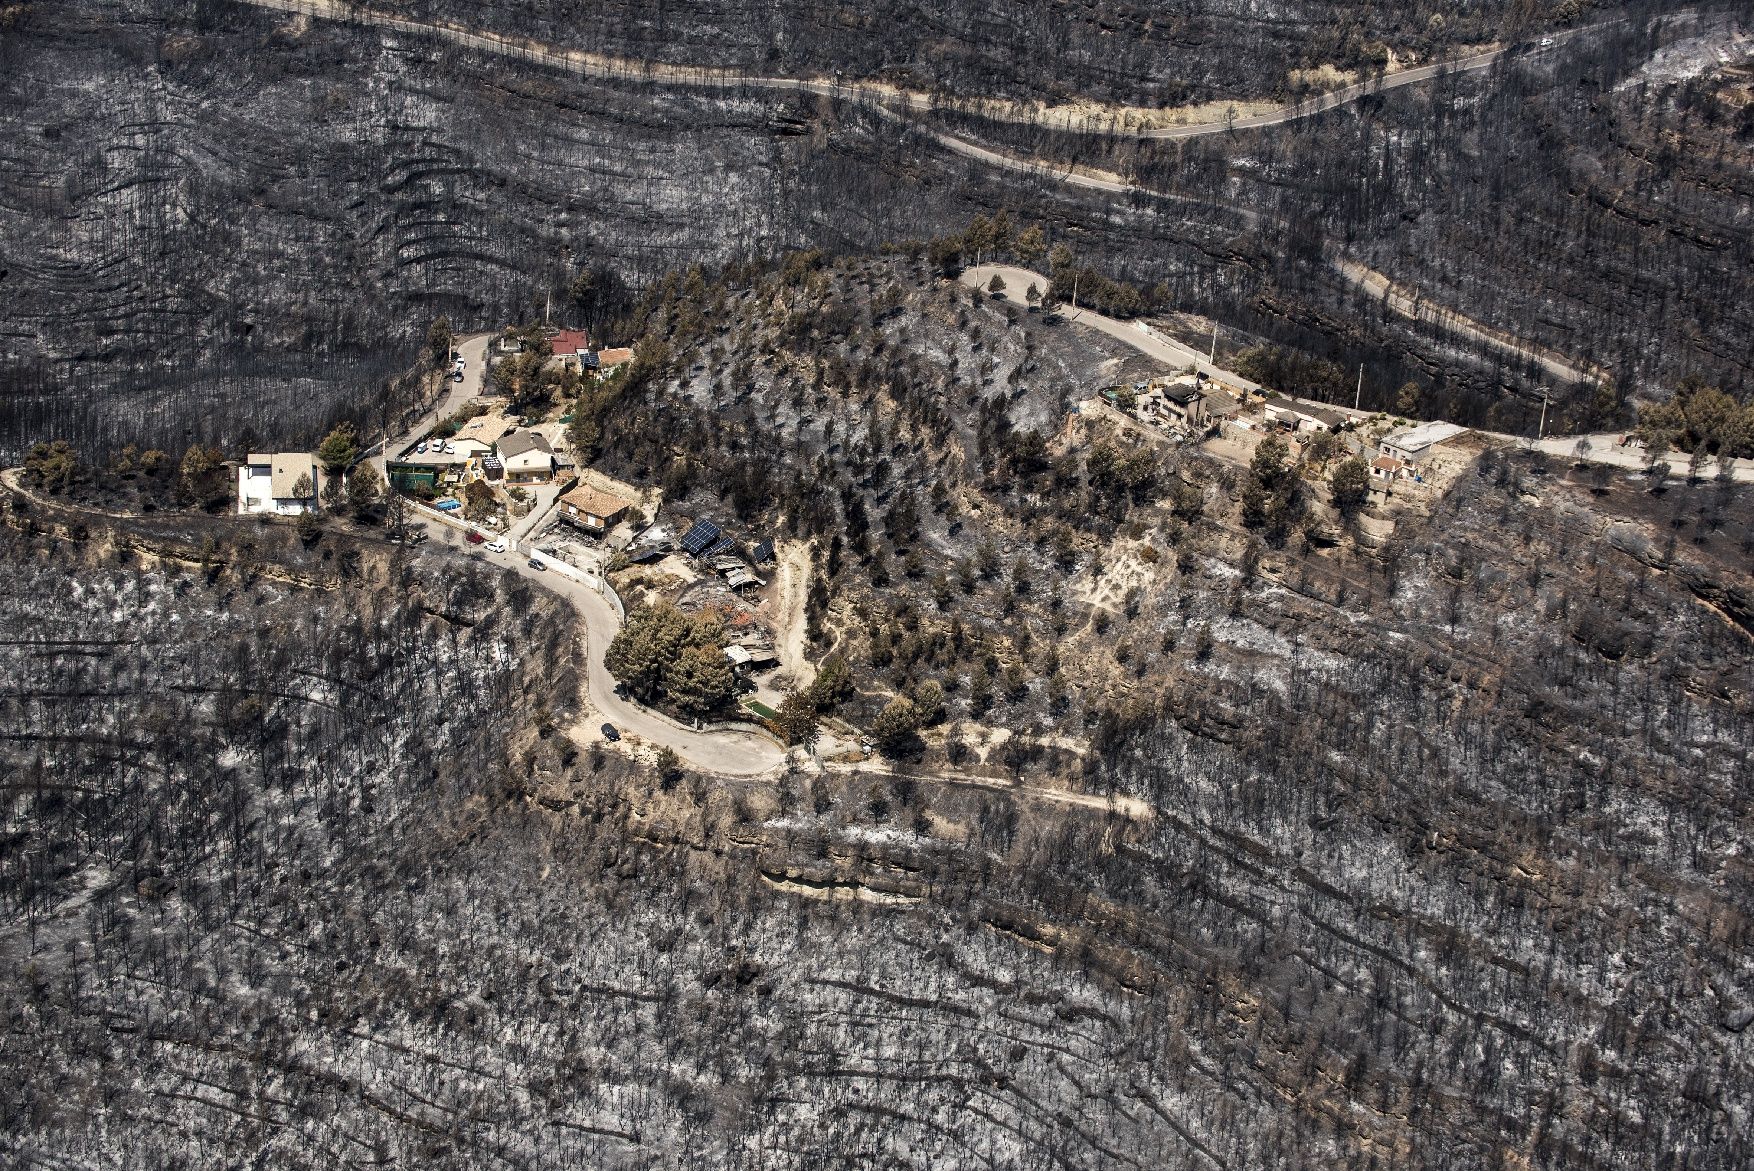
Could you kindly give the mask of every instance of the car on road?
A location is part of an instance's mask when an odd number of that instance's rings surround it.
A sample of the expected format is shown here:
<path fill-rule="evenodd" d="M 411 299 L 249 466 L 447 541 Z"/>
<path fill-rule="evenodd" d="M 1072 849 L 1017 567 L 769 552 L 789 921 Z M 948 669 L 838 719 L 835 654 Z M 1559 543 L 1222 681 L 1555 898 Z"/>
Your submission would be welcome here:
<path fill-rule="evenodd" d="M 423 454 L 427 452 L 429 446 L 427 441 L 423 440 L 416 445 L 415 450 L 416 454 Z"/>
<path fill-rule="evenodd" d="M 466 539 L 470 544 L 477 545 L 485 543 L 486 538 L 481 534 L 473 530 L 466 530 L 465 535 Z"/>
<path fill-rule="evenodd" d="M 507 549 L 507 543 L 503 538 L 486 544 L 486 548 L 489 552 L 496 553 L 504 553 Z"/>
<path fill-rule="evenodd" d="M 605 739 L 615 743 L 621 739 L 620 734 L 612 724 L 606 723 L 601 726 L 601 731 Z"/>
<path fill-rule="evenodd" d="M 441 454 L 454 454 L 455 450 L 453 443 L 449 441 L 444 441 L 440 447 Z"/>
<path fill-rule="evenodd" d="M 528 567 L 533 570 L 541 571 L 545 568 L 542 562 L 533 556 L 528 562 Z"/>
<path fill-rule="evenodd" d="M 1554 38 L 1550 37 L 1545 37 L 1540 42 L 1540 47 L 1544 49 L 1553 47 L 1555 43 Z"/>
<path fill-rule="evenodd" d="M 465 381 L 464 374 L 459 370 L 454 372 L 453 372 L 451 380 L 455 383 L 460 383 Z"/>

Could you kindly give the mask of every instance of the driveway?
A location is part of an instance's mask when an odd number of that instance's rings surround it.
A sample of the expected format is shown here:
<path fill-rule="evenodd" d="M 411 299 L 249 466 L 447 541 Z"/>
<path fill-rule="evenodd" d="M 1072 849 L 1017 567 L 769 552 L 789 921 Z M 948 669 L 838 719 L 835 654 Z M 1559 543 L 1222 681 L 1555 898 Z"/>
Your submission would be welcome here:
<path fill-rule="evenodd" d="M 561 482 L 543 484 L 525 485 L 525 489 L 535 498 L 529 513 L 513 522 L 509 531 L 510 538 L 515 541 L 528 541 L 540 528 L 552 511 L 560 492 Z"/>
<path fill-rule="evenodd" d="M 615 695 L 616 681 L 605 665 L 606 648 L 621 628 L 621 621 L 608 601 L 594 590 L 558 572 L 530 569 L 528 555 L 511 552 L 496 554 L 481 546 L 468 547 L 476 558 L 524 576 L 570 602 L 583 619 L 586 631 L 585 710 L 574 735 L 587 742 L 602 739 L 599 725 L 608 721 L 620 732 L 672 750 L 687 763 L 703 771 L 731 776 L 753 776 L 777 771 L 786 765 L 787 752 L 762 734 L 731 729 L 697 731 L 633 701 Z M 450 531 L 460 543 L 461 535 L 441 522 L 422 518 L 428 530 L 440 535 Z"/>

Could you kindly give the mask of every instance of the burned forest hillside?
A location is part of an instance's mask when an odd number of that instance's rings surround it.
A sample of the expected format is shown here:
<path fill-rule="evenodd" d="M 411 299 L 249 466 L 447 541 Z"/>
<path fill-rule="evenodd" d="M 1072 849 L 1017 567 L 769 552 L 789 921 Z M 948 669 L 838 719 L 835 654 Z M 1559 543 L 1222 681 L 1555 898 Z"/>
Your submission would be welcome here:
<path fill-rule="evenodd" d="M 1514 431 L 1534 426 L 1545 384 L 1566 428 L 1618 428 L 1690 378 L 1747 394 L 1745 298 L 1723 295 L 1749 257 L 1746 28 L 1737 6 L 1455 5 L 1195 5 L 1174 13 L 1115 6 L 713 7 L 387 5 L 342 19 L 221 0 L 81 0 L 8 7 L 0 37 L 0 288 L 0 450 L 15 460 L 35 440 L 62 439 L 98 458 L 124 447 L 305 445 L 343 416 L 369 430 L 434 318 L 469 332 L 543 315 L 603 332 L 668 271 L 774 259 L 795 248 L 857 252 L 962 233 L 977 214 L 1038 223 L 1093 273 L 1167 291 L 1174 305 L 1351 370 L 1365 364 L 1377 406 L 1413 382 L 1422 411 Z M 734 86 L 701 88 L 631 65 L 593 77 L 446 38 L 463 27 L 654 65 L 675 62 L 788 77 L 842 76 L 963 102 L 988 99 L 1025 120 L 1046 109 L 1246 111 L 1492 43 L 1517 49 L 1489 69 L 1369 96 L 1340 110 L 1266 130 L 1177 142 L 1058 130 L 946 109 L 903 116 L 865 101 Z M 1513 339 L 1507 350 L 1395 310 L 1391 301 Z M 1556 380 L 1523 351 L 1556 353 L 1582 373 Z M 1071 166 L 1113 177 L 1118 190 L 1071 182 Z M 428 22 L 385 28 L 367 17 Z M 970 155 L 983 142 L 1009 158 Z"/>
<path fill-rule="evenodd" d="M 0 752 L 5 771 L 0 1153 L 11 1163 L 85 1168 L 413 1164 L 425 1167 L 1448 1168 L 1733 1169 L 1749 1164 L 1754 889 L 1745 855 L 1754 733 L 1754 505 L 1738 485 L 1598 474 L 1494 443 L 1478 447 L 1445 492 L 1345 519 L 1308 456 L 1274 482 L 1300 520 L 1284 530 L 1250 510 L 1251 465 L 1144 437 L 1088 402 L 1094 389 L 1132 376 L 1137 358 L 1082 325 L 934 277 L 923 257 L 802 254 L 776 266 L 661 281 L 632 311 L 643 336 L 637 370 L 578 400 L 572 417 L 594 467 L 663 487 L 671 516 L 717 516 L 804 543 L 812 569 L 810 656 L 846 665 L 839 719 L 869 727 L 895 698 L 935 693 L 942 710 L 891 756 L 733 779 L 628 754 L 578 726 L 579 626 L 550 592 L 436 542 L 412 553 L 352 530 L 172 514 L 118 518 L 8 490 L 0 541 Z"/>

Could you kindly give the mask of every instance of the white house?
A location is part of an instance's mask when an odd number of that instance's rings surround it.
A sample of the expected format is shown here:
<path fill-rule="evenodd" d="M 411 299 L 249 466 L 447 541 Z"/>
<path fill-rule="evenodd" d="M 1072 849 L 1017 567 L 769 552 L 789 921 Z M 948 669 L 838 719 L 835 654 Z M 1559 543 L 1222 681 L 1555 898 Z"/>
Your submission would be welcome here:
<path fill-rule="evenodd" d="M 555 461 L 547 440 L 536 432 L 516 432 L 505 437 L 497 443 L 497 454 L 503 465 L 507 482 L 512 484 L 542 482 L 552 479 Z"/>
<path fill-rule="evenodd" d="M 1422 464 L 1435 446 L 1464 433 L 1466 428 L 1451 423 L 1431 421 L 1391 434 L 1381 441 L 1379 448 L 1382 455 L 1398 459 L 1412 465 Z"/>
<path fill-rule="evenodd" d="M 238 514 L 270 513 L 284 515 L 296 515 L 316 508 L 321 472 L 312 453 L 297 453 L 250 454 L 238 471 Z"/>

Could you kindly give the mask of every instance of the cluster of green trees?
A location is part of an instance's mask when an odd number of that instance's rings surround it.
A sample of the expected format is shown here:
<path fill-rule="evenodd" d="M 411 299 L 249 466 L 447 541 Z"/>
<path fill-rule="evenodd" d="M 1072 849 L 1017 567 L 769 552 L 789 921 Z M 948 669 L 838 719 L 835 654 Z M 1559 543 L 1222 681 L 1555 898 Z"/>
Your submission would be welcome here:
<path fill-rule="evenodd" d="M 824 659 L 812 684 L 807 689 L 791 691 L 781 705 L 773 722 L 775 729 L 791 745 L 813 746 L 817 738 L 820 715 L 831 712 L 854 693 L 850 668 L 843 656 L 832 653 Z"/>
<path fill-rule="evenodd" d="M 653 338 L 642 341 L 635 348 L 634 359 L 620 367 L 602 381 L 582 387 L 572 407 L 572 419 L 568 426 L 568 438 L 578 458 L 589 461 L 595 459 L 603 448 L 606 422 L 616 415 L 618 405 L 636 397 L 668 371 L 672 353 L 665 343 Z"/>
<path fill-rule="evenodd" d="M 911 696 L 899 695 L 888 702 L 871 725 L 870 734 L 873 745 L 884 755 L 893 759 L 906 758 L 917 754 L 923 747 L 917 732 L 944 720 L 945 704 L 943 688 L 937 681 L 925 680 L 915 687 Z"/>
<path fill-rule="evenodd" d="M 584 384 L 580 373 L 569 368 L 549 365 L 553 346 L 540 327 L 531 326 L 513 330 L 508 333 L 522 342 L 522 353 L 499 360 L 492 367 L 491 378 L 496 392 L 506 399 L 508 413 L 523 415 L 544 409 L 558 398 L 563 400 L 575 396 Z"/>
<path fill-rule="evenodd" d="M 1034 267 L 1049 251 L 1046 233 L 1038 222 L 1018 231 L 1009 213 L 1001 209 L 992 216 L 976 214 L 965 231 L 934 238 L 928 241 L 912 241 L 899 245 L 885 245 L 885 251 L 902 251 L 925 257 L 939 274 L 951 278 L 958 276 L 966 265 L 1008 260 L 1024 267 Z"/>
<path fill-rule="evenodd" d="M 1691 453 L 1699 464 L 1710 458 L 1735 458 L 1754 457 L 1754 402 L 1742 403 L 1718 388 L 1691 382 L 1682 386 L 1669 402 L 1652 407 L 1643 412 L 1635 434 L 1645 444 L 1654 460 L 1672 449 Z"/>
<path fill-rule="evenodd" d="M 690 616 L 671 603 L 660 602 L 635 608 L 607 650 L 605 662 L 610 672 L 639 699 L 649 702 L 663 699 L 690 716 L 704 716 L 726 706 L 737 693 L 736 674 L 724 654 L 724 627 L 719 615 L 707 611 Z"/>
<path fill-rule="evenodd" d="M 80 471 L 78 454 L 66 440 L 58 439 L 50 442 L 38 442 L 28 451 L 23 467 L 23 479 L 26 485 L 36 490 L 50 492 L 64 492 L 71 488 Z"/>
<path fill-rule="evenodd" d="M 1354 516 L 1367 503 L 1370 484 L 1370 470 L 1368 465 L 1361 457 L 1353 456 L 1340 461 L 1335 465 L 1330 475 L 1331 500 L 1335 508 L 1346 516 Z"/>
<path fill-rule="evenodd" d="M 1352 375 L 1335 363 L 1289 348 L 1263 344 L 1244 350 L 1231 361 L 1231 368 L 1242 377 L 1287 394 L 1328 402 L 1350 402 L 1355 389 Z M 1416 392 L 1414 400 L 1405 410 L 1411 410 L 1418 405 Z"/>
<path fill-rule="evenodd" d="M 1288 443 L 1276 433 L 1269 433 L 1260 442 L 1251 461 L 1249 478 L 1242 495 L 1242 515 L 1246 525 L 1264 531 L 1269 540 L 1281 543 L 1303 512 L 1301 481 L 1290 462 Z"/>
<path fill-rule="evenodd" d="M 1087 451 L 1085 459 L 1093 509 L 1101 511 L 1116 521 L 1122 520 L 1133 505 L 1144 503 L 1157 492 L 1160 475 L 1160 461 L 1150 449 L 1142 447 L 1124 453 L 1105 440 L 1097 440 Z"/>
<path fill-rule="evenodd" d="M 455 340 L 455 335 L 447 317 L 441 316 L 432 321 L 427 334 L 427 360 L 432 369 L 443 370 L 449 369 L 451 362 L 450 357 Z"/>

